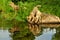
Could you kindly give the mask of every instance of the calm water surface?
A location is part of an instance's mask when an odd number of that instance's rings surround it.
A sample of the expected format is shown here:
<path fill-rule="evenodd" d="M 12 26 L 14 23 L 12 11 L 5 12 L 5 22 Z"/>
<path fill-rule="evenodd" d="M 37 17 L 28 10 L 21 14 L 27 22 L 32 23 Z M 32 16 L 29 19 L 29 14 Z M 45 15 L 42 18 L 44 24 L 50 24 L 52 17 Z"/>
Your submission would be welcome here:
<path fill-rule="evenodd" d="M 35 36 L 34 40 L 52 40 L 53 37 L 56 33 L 56 29 L 54 27 L 53 29 L 47 28 L 43 28 L 42 32 L 43 33 L 37 36 Z M 14 37 L 9 36 L 12 35 L 8 30 L 9 29 L 6 29 L 0 28 L 0 40 L 12 40 L 13 39 L 14 40 Z M 23 35 L 23 34 L 22 33 L 22 35 Z M 16 38 L 16 40 L 17 40 L 17 39 Z"/>
<path fill-rule="evenodd" d="M 9 37 L 10 32 L 9 34 L 8 30 L 2 30 L 1 28 L 0 33 L 0 40 L 11 40 L 10 35 Z"/>
<path fill-rule="evenodd" d="M 52 40 L 52 36 L 56 33 L 56 29 L 51 30 L 47 29 L 44 29 L 43 34 L 35 38 L 37 39 L 34 40 Z"/>

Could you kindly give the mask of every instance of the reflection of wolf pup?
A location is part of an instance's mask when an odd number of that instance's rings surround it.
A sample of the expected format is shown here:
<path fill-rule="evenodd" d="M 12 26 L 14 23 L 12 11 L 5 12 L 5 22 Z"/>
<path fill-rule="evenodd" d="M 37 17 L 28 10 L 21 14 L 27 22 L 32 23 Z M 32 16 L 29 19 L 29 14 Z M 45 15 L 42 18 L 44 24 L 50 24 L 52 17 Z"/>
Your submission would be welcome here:
<path fill-rule="evenodd" d="M 9 29 L 9 32 L 12 33 L 20 31 L 19 27 L 13 27 Z"/>
<path fill-rule="evenodd" d="M 29 30 L 34 34 L 32 35 L 36 35 L 40 34 L 41 30 L 41 26 L 40 28 L 39 25 L 35 25 L 29 24 Z"/>

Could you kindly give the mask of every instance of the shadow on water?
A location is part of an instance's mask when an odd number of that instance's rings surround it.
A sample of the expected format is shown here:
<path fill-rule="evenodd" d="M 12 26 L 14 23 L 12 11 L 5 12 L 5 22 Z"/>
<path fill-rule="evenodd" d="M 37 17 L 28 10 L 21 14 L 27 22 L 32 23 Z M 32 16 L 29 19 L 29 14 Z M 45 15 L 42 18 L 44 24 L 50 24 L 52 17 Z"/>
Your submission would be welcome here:
<path fill-rule="evenodd" d="M 5 30 L 5 27 L 0 27 L 0 40 L 59 40 L 60 38 L 60 34 L 59 36 L 60 32 L 60 26 L 59 28 L 60 24 L 44 24 L 36 25 L 38 24 L 31 25 L 33 24 L 20 23 L 20 24 L 17 28 L 17 26 L 10 27 L 12 28 L 6 28 Z"/>

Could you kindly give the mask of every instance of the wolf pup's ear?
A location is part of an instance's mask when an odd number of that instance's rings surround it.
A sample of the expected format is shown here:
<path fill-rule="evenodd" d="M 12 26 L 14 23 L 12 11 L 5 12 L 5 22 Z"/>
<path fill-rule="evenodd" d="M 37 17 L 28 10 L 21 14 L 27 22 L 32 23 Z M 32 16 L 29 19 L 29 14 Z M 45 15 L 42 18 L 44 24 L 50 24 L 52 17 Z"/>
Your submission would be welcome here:
<path fill-rule="evenodd" d="M 38 8 L 39 8 L 42 6 L 40 5 L 35 6 Z"/>

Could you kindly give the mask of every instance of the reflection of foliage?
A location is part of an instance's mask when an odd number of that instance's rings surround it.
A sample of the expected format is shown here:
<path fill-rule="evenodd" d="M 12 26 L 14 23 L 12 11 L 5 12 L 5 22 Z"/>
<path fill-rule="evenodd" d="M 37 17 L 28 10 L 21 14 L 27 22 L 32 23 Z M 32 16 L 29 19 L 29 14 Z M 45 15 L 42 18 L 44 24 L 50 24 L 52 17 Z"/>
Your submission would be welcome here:
<path fill-rule="evenodd" d="M 35 37 L 34 36 L 31 32 L 29 31 L 27 23 L 21 22 L 19 24 L 17 29 L 19 29 L 19 31 L 16 31 L 16 30 L 13 33 L 10 32 L 11 33 L 11 36 L 13 40 L 34 40 Z M 12 27 L 13 28 L 12 31 L 16 28 Z M 10 31 L 10 30 L 9 30 Z"/>
<path fill-rule="evenodd" d="M 21 32 L 15 32 L 12 38 L 13 38 L 13 40 L 34 40 L 34 35 L 28 32 L 28 33 L 26 33 L 26 34 L 23 32 L 22 34 Z M 24 34 L 25 34 L 25 35 Z"/>
<path fill-rule="evenodd" d="M 12 39 L 15 40 L 34 40 L 34 36 L 31 32 L 30 33 L 28 29 L 24 29 L 20 31 L 15 31 L 12 36 L 12 33 L 11 35 Z"/>
<path fill-rule="evenodd" d="M 60 32 L 58 33 L 56 33 L 53 38 L 52 40 L 60 40 Z"/>
<path fill-rule="evenodd" d="M 57 33 L 53 36 L 52 40 L 60 40 L 60 28 L 57 28 Z"/>

